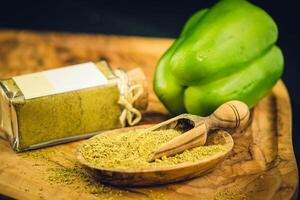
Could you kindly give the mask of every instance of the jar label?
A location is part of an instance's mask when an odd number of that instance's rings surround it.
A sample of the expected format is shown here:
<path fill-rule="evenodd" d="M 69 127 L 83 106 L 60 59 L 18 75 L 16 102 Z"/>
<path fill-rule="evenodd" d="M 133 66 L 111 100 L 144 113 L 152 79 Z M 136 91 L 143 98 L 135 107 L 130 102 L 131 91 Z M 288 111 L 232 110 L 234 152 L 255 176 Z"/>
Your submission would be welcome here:
<path fill-rule="evenodd" d="M 77 90 L 104 85 L 108 83 L 107 79 L 97 66 L 91 62 L 79 64 L 56 69 L 40 72 L 24 75 L 13 77 L 13 79 L 17 85 L 20 89 L 26 99 L 30 99 L 45 96 L 67 92 Z"/>

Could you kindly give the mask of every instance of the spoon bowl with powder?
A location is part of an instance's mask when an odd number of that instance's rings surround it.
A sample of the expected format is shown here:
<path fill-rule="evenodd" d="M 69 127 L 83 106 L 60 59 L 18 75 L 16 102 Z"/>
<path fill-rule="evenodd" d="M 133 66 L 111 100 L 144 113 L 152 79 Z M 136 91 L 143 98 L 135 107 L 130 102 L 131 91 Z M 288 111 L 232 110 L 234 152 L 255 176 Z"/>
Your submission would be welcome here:
<path fill-rule="evenodd" d="M 161 145 L 157 148 L 155 148 L 148 158 L 148 161 L 151 162 L 164 156 L 171 156 L 183 152 L 188 149 L 203 145 L 206 143 L 208 133 L 214 130 L 225 130 L 230 132 L 245 128 L 249 121 L 250 116 L 250 112 L 248 106 L 243 102 L 234 100 L 225 103 L 221 105 L 210 115 L 206 117 L 200 117 L 195 115 L 187 114 L 183 114 L 156 125 L 147 129 L 147 131 L 160 130 L 171 128 L 184 131 L 184 133 Z"/>

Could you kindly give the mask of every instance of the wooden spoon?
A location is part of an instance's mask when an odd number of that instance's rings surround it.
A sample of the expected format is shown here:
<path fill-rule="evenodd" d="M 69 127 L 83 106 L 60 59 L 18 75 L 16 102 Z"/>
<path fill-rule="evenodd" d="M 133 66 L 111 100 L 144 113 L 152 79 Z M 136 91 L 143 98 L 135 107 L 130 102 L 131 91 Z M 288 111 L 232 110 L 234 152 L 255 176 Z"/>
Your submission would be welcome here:
<path fill-rule="evenodd" d="M 199 117 L 194 115 L 186 114 L 181 115 L 159 124 L 155 126 L 148 129 L 148 131 L 151 131 L 169 128 L 182 129 L 191 129 L 181 135 L 176 137 L 168 142 L 162 145 L 152 153 L 149 157 L 148 161 L 150 162 L 160 158 L 164 156 L 171 156 L 184 151 L 185 150 L 206 144 L 207 134 L 210 130 L 220 129 L 230 131 L 237 129 L 244 128 L 249 121 L 250 113 L 247 105 L 240 101 L 230 101 L 223 104 L 218 108 L 209 116 L 205 118 Z M 183 127 L 182 122 L 184 122 L 184 126 Z"/>

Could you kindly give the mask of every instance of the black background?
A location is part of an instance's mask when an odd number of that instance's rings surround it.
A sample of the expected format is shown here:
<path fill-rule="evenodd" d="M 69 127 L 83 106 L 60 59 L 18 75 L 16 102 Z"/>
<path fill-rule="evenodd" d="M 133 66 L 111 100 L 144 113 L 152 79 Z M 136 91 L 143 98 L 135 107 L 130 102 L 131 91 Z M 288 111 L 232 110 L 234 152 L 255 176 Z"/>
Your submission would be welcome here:
<path fill-rule="evenodd" d="M 61 31 L 74 32 L 97 33 L 124 35 L 132 35 L 162 37 L 177 37 L 185 21 L 196 11 L 202 8 L 211 6 L 218 1 L 209 0 L 159 1 L 134 1 L 130 0 L 116 1 L 101 0 L 95 1 L 83 1 L 70 0 L 52 1 L 20 1 L 12 0 L 10 1 L 1 1 L 0 8 L 0 28 L 19 29 L 46 31 Z M 291 97 L 293 112 L 293 138 L 294 146 L 298 162 L 300 159 L 300 132 L 299 128 L 300 102 L 300 91 L 298 69 L 300 54 L 299 40 L 300 33 L 299 28 L 299 8 L 296 1 L 253 0 L 250 1 L 266 10 L 276 21 L 279 28 L 279 37 L 278 44 L 282 49 L 285 59 L 285 69 L 283 79 L 287 86 Z"/>

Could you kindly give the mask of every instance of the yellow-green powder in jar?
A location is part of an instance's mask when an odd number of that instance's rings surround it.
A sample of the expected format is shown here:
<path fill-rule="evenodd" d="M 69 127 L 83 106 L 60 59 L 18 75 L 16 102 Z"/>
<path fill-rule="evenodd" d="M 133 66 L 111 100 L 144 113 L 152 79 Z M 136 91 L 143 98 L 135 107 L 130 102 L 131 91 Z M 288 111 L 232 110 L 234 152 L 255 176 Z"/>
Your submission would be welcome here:
<path fill-rule="evenodd" d="M 154 168 L 161 166 L 169 166 L 187 162 L 195 162 L 205 158 L 207 158 L 219 152 L 226 151 L 226 146 L 222 145 L 217 145 L 201 146 L 187 150 L 182 153 L 169 157 L 163 157 L 162 159 L 158 159 L 153 162 L 147 162 L 150 153 L 164 143 L 181 134 L 181 132 L 173 129 L 166 130 L 146 132 L 142 130 L 131 131 L 124 133 L 112 135 L 101 135 L 85 143 L 80 150 L 81 154 L 89 164 L 95 167 L 107 168 L 128 169 Z"/>
<path fill-rule="evenodd" d="M 120 96 L 120 92 L 116 76 L 113 75 L 111 70 L 106 66 L 98 63 L 99 74 L 103 74 L 107 82 L 100 85 L 63 91 L 58 93 L 52 83 L 44 75 L 40 75 L 45 82 L 50 84 L 42 84 L 30 92 L 40 94 L 33 98 L 26 98 L 21 88 L 17 83 L 14 78 L 0 81 L 0 122 L 2 127 L 10 138 L 11 144 L 16 151 L 22 151 L 30 149 L 34 149 L 43 146 L 47 146 L 54 143 L 67 141 L 81 138 L 97 132 L 122 127 L 119 119 L 122 109 L 118 102 Z M 24 88 L 30 88 L 37 83 L 31 82 Z M 42 93 L 49 90 L 54 93 L 46 94 Z M 37 75 L 32 74 L 25 76 L 36 77 Z M 75 80 L 80 86 L 80 80 Z"/>

